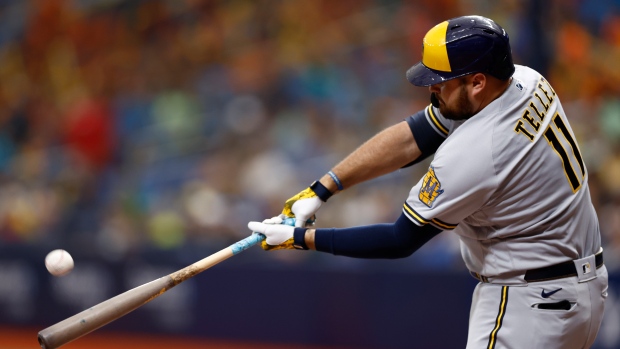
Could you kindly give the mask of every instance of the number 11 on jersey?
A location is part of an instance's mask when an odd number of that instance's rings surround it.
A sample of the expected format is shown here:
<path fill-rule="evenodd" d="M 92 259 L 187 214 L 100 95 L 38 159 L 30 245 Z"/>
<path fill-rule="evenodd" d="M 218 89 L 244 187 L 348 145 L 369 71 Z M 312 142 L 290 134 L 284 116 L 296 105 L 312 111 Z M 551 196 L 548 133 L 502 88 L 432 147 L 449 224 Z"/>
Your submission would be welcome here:
<path fill-rule="evenodd" d="M 553 118 L 553 123 L 548 126 L 543 135 L 549 144 L 560 158 L 563 164 L 564 171 L 567 179 L 572 189 L 573 193 L 575 193 L 580 189 L 583 178 L 585 178 L 585 168 L 582 157 L 575 141 L 572 135 L 566 126 L 559 113 L 556 112 Z M 570 154 L 565 149 L 552 126 L 554 124 L 559 132 L 566 140 L 570 146 L 571 150 Z M 580 180 L 573 166 L 570 156 L 572 155 L 580 167 L 582 180 Z"/>

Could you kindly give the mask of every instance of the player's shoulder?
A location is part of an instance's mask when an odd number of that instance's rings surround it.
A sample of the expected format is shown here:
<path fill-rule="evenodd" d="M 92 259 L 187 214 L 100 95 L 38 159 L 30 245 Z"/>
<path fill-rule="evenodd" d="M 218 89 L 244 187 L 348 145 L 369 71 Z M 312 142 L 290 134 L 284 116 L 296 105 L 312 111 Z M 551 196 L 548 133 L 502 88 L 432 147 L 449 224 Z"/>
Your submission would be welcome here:
<path fill-rule="evenodd" d="M 494 122 L 490 122 L 476 118 L 472 118 L 465 121 L 461 120 L 454 123 L 458 126 L 442 145 L 434 157 L 438 163 L 447 164 L 457 164 L 457 168 L 465 171 L 465 167 L 470 169 L 465 172 L 469 173 L 487 170 L 487 166 L 493 162 L 493 127 Z"/>
<path fill-rule="evenodd" d="M 521 88 L 525 90 L 534 90 L 539 81 L 544 78 L 541 73 L 530 67 L 521 65 L 515 65 L 515 72 L 512 76 L 515 81 L 516 88 Z"/>

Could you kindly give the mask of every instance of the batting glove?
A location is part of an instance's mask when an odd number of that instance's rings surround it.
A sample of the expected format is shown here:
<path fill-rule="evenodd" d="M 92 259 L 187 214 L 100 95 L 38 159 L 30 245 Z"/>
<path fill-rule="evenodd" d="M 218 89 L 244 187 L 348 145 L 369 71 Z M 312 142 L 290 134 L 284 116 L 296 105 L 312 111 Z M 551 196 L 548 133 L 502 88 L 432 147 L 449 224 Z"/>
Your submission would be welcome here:
<path fill-rule="evenodd" d="M 269 219 L 276 221 L 279 216 L 282 220 L 287 217 L 296 218 L 295 227 L 301 227 L 308 226 L 308 223 L 313 224 L 316 218 L 316 213 L 322 205 L 333 194 L 317 180 L 312 185 L 286 201 L 281 215 Z"/>
<path fill-rule="evenodd" d="M 298 243 L 295 242 L 295 227 L 284 224 L 269 224 L 252 221 L 248 223 L 248 227 L 251 231 L 265 235 L 266 239 L 262 241 L 261 246 L 264 250 L 296 249 L 307 249 L 304 240 L 303 242 L 305 229 L 299 229 L 297 235 Z"/>
<path fill-rule="evenodd" d="M 267 224 L 279 224 L 296 225 L 293 223 L 294 224 L 287 223 L 290 222 L 295 222 L 295 218 L 290 218 L 283 214 L 280 214 L 280 215 L 269 218 L 262 221 L 262 223 Z M 285 221 L 288 220 L 290 221 Z"/>

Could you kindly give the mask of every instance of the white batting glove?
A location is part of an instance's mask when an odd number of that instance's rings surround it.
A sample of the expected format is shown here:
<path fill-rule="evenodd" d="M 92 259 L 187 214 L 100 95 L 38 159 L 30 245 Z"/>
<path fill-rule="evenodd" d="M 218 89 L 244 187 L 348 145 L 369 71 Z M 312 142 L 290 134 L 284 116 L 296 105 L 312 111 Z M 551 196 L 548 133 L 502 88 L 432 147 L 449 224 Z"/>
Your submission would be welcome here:
<path fill-rule="evenodd" d="M 262 223 L 267 224 L 283 224 L 286 218 L 287 218 L 284 214 L 280 214 L 280 215 L 269 218 L 262 221 Z"/>
<path fill-rule="evenodd" d="M 276 217 L 286 216 L 284 217 L 296 218 L 295 227 L 304 227 L 313 224 L 316 218 L 315 214 L 319 209 L 323 202 L 309 186 L 304 190 L 286 201 L 281 215 Z"/>
<path fill-rule="evenodd" d="M 265 235 L 266 239 L 261 242 L 261 247 L 265 250 L 294 249 L 294 233 L 295 227 L 289 225 L 279 224 L 268 224 L 254 221 L 248 222 L 248 227 L 251 231 Z"/>

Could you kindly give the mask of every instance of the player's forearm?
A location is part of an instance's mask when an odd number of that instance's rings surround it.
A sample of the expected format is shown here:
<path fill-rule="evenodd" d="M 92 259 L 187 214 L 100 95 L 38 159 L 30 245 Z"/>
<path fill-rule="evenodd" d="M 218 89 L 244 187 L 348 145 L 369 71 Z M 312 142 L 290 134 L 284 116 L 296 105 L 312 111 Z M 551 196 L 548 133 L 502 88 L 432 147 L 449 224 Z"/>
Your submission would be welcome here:
<path fill-rule="evenodd" d="M 354 185 L 380 176 L 397 170 L 419 157 L 421 153 L 415 141 L 407 122 L 403 121 L 382 131 L 370 139 L 354 151 L 332 169 L 341 182 L 343 187 L 348 188 Z M 330 175 L 326 174 L 319 181 L 332 192 L 336 192 L 338 187 Z"/>
<path fill-rule="evenodd" d="M 358 258 L 381 258 L 388 259 L 408 257 L 441 231 L 431 225 L 417 226 L 402 214 L 394 224 L 380 224 L 338 229 L 309 229 L 305 231 L 304 240 L 307 248 L 313 250 L 339 255 Z"/>

